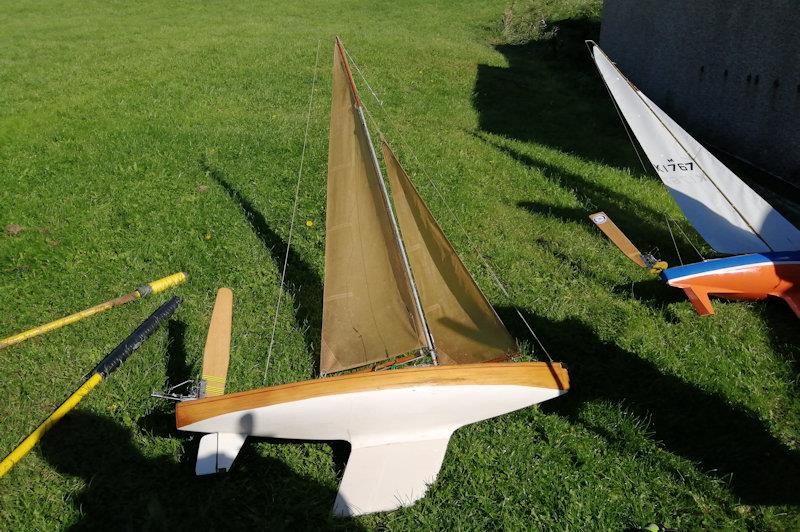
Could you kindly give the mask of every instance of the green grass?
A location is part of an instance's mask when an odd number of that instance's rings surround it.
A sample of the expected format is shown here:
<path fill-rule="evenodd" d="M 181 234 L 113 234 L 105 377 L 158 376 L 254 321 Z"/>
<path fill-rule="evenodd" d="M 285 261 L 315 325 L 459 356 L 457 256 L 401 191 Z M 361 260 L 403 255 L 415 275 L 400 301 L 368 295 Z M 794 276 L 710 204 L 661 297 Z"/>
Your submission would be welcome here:
<path fill-rule="evenodd" d="M 586 214 L 602 207 L 644 247 L 659 247 L 667 260 L 676 261 L 662 215 L 666 212 L 699 242 L 658 180 L 642 172 L 610 102 L 583 49 L 582 39 L 598 33 L 599 1 L 535 2 L 558 32 L 517 46 L 502 38 L 504 2 L 469 1 L 440 5 L 427 2 L 269 3 L 4 3 L 0 20 L 0 223 L 25 227 L 18 235 L 0 233 L 0 336 L 17 332 L 119 294 L 174 271 L 188 270 L 191 281 L 173 291 L 185 299 L 177 315 L 0 482 L 0 528 L 10 530 L 69 528 L 195 529 L 335 527 L 409 529 L 618 529 L 657 521 L 681 529 L 788 529 L 800 527 L 800 404 L 797 321 L 781 301 L 742 303 L 715 301 L 717 316 L 698 318 L 684 297 L 634 268 L 588 222 Z M 568 363 L 573 389 L 561 399 L 457 431 L 440 476 L 425 499 L 412 508 L 346 521 L 328 517 L 347 448 L 339 444 L 248 443 L 230 474 L 214 478 L 194 478 L 195 437 L 175 431 L 172 406 L 149 399 L 150 392 L 196 374 L 216 287 L 232 286 L 236 300 L 229 390 L 261 386 L 289 220 L 317 44 L 321 40 L 321 62 L 289 276 L 291 293 L 280 313 L 268 383 L 289 382 L 312 377 L 319 346 L 331 44 L 339 33 L 383 102 L 383 109 L 363 90 L 365 101 L 458 250 L 516 335 L 527 339 L 514 317 L 515 306 L 528 316 L 555 359 Z M 81 381 L 83 375 L 155 308 L 167 294 L 138 302 L 0 352 L 0 454 L 5 454 Z M 509 286 L 514 301 L 506 301 L 495 287 L 449 209 L 453 210 Z M 426 175 L 445 193 L 449 208 L 435 192 Z"/>

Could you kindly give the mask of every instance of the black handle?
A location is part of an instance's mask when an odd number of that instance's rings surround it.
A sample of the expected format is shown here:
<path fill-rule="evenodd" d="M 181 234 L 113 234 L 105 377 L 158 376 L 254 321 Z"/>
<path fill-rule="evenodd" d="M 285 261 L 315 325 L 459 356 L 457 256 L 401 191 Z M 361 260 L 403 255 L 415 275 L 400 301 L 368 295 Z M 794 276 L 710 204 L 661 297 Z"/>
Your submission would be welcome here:
<path fill-rule="evenodd" d="M 95 368 L 92 373 L 98 373 L 102 374 L 104 378 L 119 367 L 132 353 L 136 351 L 139 347 L 157 328 L 162 321 L 169 318 L 176 310 L 182 301 L 179 297 L 175 296 L 163 304 L 144 321 L 141 325 L 106 356 Z"/>

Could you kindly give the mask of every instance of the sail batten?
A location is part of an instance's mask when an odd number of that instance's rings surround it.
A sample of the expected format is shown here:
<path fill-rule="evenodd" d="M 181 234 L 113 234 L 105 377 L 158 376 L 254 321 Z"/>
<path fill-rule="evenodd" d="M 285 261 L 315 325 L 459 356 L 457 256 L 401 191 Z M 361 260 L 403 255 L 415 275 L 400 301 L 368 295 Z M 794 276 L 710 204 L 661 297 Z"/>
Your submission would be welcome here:
<path fill-rule="evenodd" d="M 426 345 L 426 341 L 396 236 L 393 231 L 391 216 L 381 190 L 379 170 L 372 159 L 372 145 L 361 122 L 360 101 L 341 46 L 337 38 L 334 56 L 328 167 L 325 267 L 320 373 L 326 374 L 365 365 L 418 349 Z"/>
<path fill-rule="evenodd" d="M 517 352 L 517 345 L 460 259 L 385 140 L 381 138 L 381 145 L 398 220 L 420 296 L 424 314 L 436 344 L 440 363 L 447 364 L 484 362 L 497 359 Z"/>
<path fill-rule="evenodd" d="M 791 250 L 800 248 L 800 231 L 690 135 L 644 94 L 629 82 L 597 45 L 592 45 L 591 50 L 594 61 L 621 114 L 630 127 L 659 176 L 688 219 L 706 241 L 716 250 L 723 253 L 744 253 Z"/>

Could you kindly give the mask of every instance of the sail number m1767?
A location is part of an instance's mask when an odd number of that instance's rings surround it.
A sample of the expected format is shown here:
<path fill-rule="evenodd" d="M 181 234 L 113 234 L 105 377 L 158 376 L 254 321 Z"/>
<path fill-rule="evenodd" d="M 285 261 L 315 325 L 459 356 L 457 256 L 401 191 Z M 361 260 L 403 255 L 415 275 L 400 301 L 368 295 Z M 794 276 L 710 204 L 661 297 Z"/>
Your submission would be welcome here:
<path fill-rule="evenodd" d="M 676 163 L 671 160 L 668 160 L 668 162 L 664 164 L 659 164 L 655 165 L 656 172 L 661 172 L 668 173 L 666 172 L 687 171 L 692 171 L 694 168 L 694 162 Z"/>

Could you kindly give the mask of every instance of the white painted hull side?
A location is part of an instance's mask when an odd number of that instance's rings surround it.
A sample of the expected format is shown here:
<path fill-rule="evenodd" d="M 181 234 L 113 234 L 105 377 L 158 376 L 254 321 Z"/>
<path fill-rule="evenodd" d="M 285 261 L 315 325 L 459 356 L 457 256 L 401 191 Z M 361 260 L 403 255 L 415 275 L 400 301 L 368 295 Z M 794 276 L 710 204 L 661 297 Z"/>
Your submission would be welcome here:
<path fill-rule="evenodd" d="M 561 395 L 566 391 L 549 388 L 513 385 L 488 384 L 484 385 L 418 385 L 322 396 L 227 413 L 184 426 L 180 430 L 209 433 L 225 433 L 276 438 L 314 440 L 343 440 L 351 443 L 352 450 L 333 510 L 336 515 L 354 515 L 391 510 L 412 504 L 422 497 L 439 472 L 450 436 L 459 427 L 526 407 Z"/>

